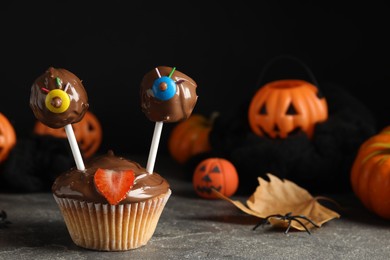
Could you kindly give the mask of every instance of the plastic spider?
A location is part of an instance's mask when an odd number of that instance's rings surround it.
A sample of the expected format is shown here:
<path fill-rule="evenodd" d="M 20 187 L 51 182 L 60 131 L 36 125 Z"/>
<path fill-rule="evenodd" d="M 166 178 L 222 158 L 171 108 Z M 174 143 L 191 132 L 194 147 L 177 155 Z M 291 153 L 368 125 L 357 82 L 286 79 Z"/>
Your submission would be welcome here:
<path fill-rule="evenodd" d="M 7 215 L 5 211 L 3 209 L 0 213 L 0 228 L 3 228 L 7 227 L 8 224 L 11 224 L 11 222 L 7 220 Z"/>
<path fill-rule="evenodd" d="M 268 224 L 270 224 L 269 219 L 272 218 L 276 218 L 282 220 L 287 220 L 288 222 L 288 226 L 285 232 L 283 233 L 287 234 L 289 231 L 291 227 L 292 221 L 295 221 L 301 225 L 306 231 L 310 236 L 311 234 L 311 232 L 309 230 L 299 219 L 303 219 L 309 221 L 313 226 L 318 227 L 320 226 L 314 222 L 310 219 L 303 215 L 292 215 L 292 212 L 290 212 L 284 215 L 278 214 L 276 214 L 270 215 L 265 218 L 256 225 L 253 229 L 254 230 L 261 225 Z"/>

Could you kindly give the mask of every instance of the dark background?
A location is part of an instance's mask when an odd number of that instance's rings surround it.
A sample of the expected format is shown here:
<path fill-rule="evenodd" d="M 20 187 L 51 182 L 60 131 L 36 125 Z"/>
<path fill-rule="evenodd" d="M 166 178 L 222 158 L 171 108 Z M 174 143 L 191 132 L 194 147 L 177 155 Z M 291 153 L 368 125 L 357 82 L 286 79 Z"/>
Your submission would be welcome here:
<path fill-rule="evenodd" d="M 214 111 L 227 113 L 236 107 L 247 93 L 257 89 L 256 83 L 265 64 L 276 55 L 284 54 L 295 55 L 309 66 L 319 82 L 332 82 L 344 88 L 361 101 L 375 116 L 378 130 L 390 124 L 389 79 L 389 10 L 383 4 L 371 1 L 344 6 L 327 1 L 284 1 L 254 1 L 247 3 L 243 1 L 219 4 L 181 1 L 179 5 L 171 1 L 155 3 L 132 3 L 135 1 L 72 2 L 64 1 L 59 2 L 16 1 L 1 5 L 0 12 L 1 53 L 0 62 L 1 87 L 0 112 L 6 115 L 15 127 L 18 138 L 27 138 L 32 132 L 35 118 L 29 106 L 30 89 L 32 82 L 50 66 L 66 68 L 82 79 L 89 96 L 90 109 L 99 119 L 102 125 L 104 138 L 101 147 L 102 153 L 111 148 L 118 153 L 148 154 L 154 124 L 145 117 L 140 108 L 139 84 L 144 74 L 158 65 L 176 66 L 178 70 L 192 77 L 198 84 L 197 91 L 199 98 L 193 113 L 209 115 Z M 169 134 L 176 123 L 164 124 L 159 153 L 167 153 L 166 145 Z"/>

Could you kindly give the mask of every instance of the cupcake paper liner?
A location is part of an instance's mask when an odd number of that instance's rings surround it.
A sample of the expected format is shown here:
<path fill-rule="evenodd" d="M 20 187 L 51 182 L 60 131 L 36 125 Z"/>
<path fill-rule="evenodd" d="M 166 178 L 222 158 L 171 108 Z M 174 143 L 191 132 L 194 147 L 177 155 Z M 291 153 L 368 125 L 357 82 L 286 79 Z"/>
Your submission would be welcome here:
<path fill-rule="evenodd" d="M 77 245 L 85 248 L 103 251 L 120 251 L 134 249 L 145 245 L 150 239 L 155 231 L 157 225 L 162 212 L 171 194 L 171 189 L 166 194 L 141 202 L 118 205 L 114 205 L 79 201 L 74 199 L 60 198 L 54 195 L 53 196 L 59 207 L 72 240 Z"/>

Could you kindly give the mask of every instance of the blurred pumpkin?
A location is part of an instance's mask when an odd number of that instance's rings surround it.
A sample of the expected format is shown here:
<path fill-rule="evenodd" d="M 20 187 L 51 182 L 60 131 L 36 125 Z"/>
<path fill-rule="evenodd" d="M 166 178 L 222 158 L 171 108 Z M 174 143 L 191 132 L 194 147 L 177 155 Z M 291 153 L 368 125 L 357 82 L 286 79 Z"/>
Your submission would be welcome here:
<path fill-rule="evenodd" d="M 390 220 L 390 126 L 388 126 L 382 130 L 382 131 L 366 140 L 360 147 L 352 167 L 350 178 L 353 191 L 366 208 L 383 218 Z"/>
<path fill-rule="evenodd" d="M 14 129 L 12 125 L 9 121 L 6 116 L 1 113 L 0 114 L 0 163 L 6 160 L 10 152 L 16 143 L 16 134 Z"/>
<path fill-rule="evenodd" d="M 175 126 L 172 131 L 168 140 L 168 149 L 171 155 L 175 160 L 181 164 L 185 163 L 193 156 L 201 153 L 210 151 L 211 147 L 209 141 L 209 134 L 212 128 L 213 122 L 218 113 L 214 113 L 208 118 L 199 114 L 193 114 L 186 120 L 182 121 Z"/>
<path fill-rule="evenodd" d="M 96 116 L 91 112 L 87 111 L 83 118 L 79 122 L 72 124 L 75 135 L 81 150 L 82 150 L 84 157 L 88 158 L 92 157 L 98 149 L 101 143 L 102 139 L 102 130 L 101 125 Z M 37 121 L 34 127 L 33 133 L 40 135 L 49 135 L 60 138 L 67 138 L 64 128 L 56 128 L 58 129 L 51 128 L 45 125 L 39 121 Z"/>
<path fill-rule="evenodd" d="M 249 123 L 252 130 L 257 136 L 268 136 L 272 138 L 286 138 L 288 135 L 300 130 L 307 134 L 310 139 L 313 135 L 315 124 L 326 120 L 328 116 L 328 109 L 326 99 L 320 95 L 318 88 L 314 85 L 303 80 L 293 79 L 284 79 L 270 82 L 261 87 L 254 96 L 249 106 L 248 115 Z"/>
<path fill-rule="evenodd" d="M 239 180 L 238 174 L 233 164 L 229 161 L 225 159 L 221 158 L 209 158 L 200 162 L 196 168 L 193 175 L 193 187 L 195 191 L 200 197 L 208 199 L 215 199 L 219 198 L 211 191 L 214 189 L 228 197 L 232 196 L 238 188 Z"/>

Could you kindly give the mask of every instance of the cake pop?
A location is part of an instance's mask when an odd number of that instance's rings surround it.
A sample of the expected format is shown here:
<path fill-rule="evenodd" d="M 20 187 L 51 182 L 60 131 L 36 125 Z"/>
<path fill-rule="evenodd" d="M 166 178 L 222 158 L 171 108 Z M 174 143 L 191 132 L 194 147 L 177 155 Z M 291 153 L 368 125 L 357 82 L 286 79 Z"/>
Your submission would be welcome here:
<path fill-rule="evenodd" d="M 38 77 L 34 82 L 31 88 L 30 102 L 30 106 L 35 116 L 39 121 L 48 126 L 54 128 L 64 127 L 66 132 L 77 167 L 81 171 L 85 170 L 85 168 L 78 144 L 71 124 L 79 122 L 83 117 L 89 107 L 87 94 L 81 81 L 76 75 L 65 69 L 49 67 L 44 74 Z"/>
<path fill-rule="evenodd" d="M 195 106 L 198 97 L 196 93 L 197 85 L 194 80 L 179 71 L 175 67 L 159 66 L 145 74 L 141 82 L 141 107 L 148 119 L 154 122 L 176 122 L 187 119 L 191 114 Z"/>
<path fill-rule="evenodd" d="M 192 113 L 198 97 L 196 93 L 197 85 L 193 79 L 171 67 L 163 66 L 158 66 L 153 70 L 149 71 L 143 78 L 141 82 L 141 109 L 150 120 L 156 122 L 146 168 L 149 173 L 153 173 L 154 166 L 160 138 L 163 126 L 163 122 L 175 122 L 187 119 Z"/>
<path fill-rule="evenodd" d="M 32 85 L 30 99 L 30 105 L 36 118 L 46 125 L 52 128 L 60 128 L 66 125 L 79 122 L 83 117 L 89 107 L 87 94 L 81 81 L 78 77 L 71 72 L 65 69 L 57 69 L 50 66 L 46 71 L 46 72 L 37 78 Z"/>

